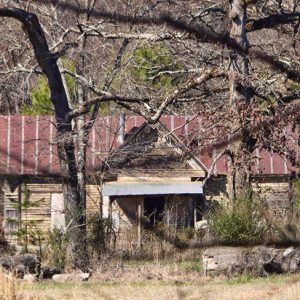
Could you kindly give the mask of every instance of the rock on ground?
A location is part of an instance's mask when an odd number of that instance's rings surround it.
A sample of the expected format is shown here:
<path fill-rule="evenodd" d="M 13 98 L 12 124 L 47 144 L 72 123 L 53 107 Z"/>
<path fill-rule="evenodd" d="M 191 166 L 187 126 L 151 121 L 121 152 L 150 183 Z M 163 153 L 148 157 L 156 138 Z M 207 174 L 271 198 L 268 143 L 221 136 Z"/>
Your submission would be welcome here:
<path fill-rule="evenodd" d="M 277 248 L 262 246 L 245 248 L 241 247 L 220 247 L 210 248 L 205 251 L 202 258 L 205 273 L 212 271 L 225 272 L 229 274 L 246 270 L 252 271 L 256 273 L 277 273 L 300 272 L 300 249 L 292 247 L 288 248 Z"/>
<path fill-rule="evenodd" d="M 36 282 L 37 280 L 36 276 L 35 276 L 32 274 L 25 274 L 23 278 L 24 281 L 31 283 Z"/>
<path fill-rule="evenodd" d="M 77 274 L 71 273 L 69 274 L 57 274 L 52 277 L 52 280 L 56 282 L 62 282 L 73 281 L 77 282 L 88 281 L 90 274 L 88 273 L 79 273 Z"/>
<path fill-rule="evenodd" d="M 40 262 L 37 256 L 26 254 L 23 255 L 7 256 L 0 257 L 0 267 L 1 267 L 7 270 L 15 273 L 17 277 L 21 278 L 23 277 L 25 273 L 38 274 L 40 273 Z"/>

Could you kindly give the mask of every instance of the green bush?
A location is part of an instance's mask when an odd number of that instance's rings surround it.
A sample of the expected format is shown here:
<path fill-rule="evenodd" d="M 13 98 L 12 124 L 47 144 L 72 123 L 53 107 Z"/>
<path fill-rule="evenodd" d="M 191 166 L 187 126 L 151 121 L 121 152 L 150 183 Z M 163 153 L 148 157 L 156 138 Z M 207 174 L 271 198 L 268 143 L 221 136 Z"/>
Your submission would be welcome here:
<path fill-rule="evenodd" d="M 264 236 L 266 232 L 266 224 L 260 212 L 260 208 L 258 202 L 249 197 L 245 197 L 241 199 L 235 199 L 232 205 L 229 208 L 222 204 L 214 208 L 210 216 L 210 224 L 214 237 L 220 242 L 227 245 L 241 245 L 258 243 Z"/>
<path fill-rule="evenodd" d="M 69 241 L 68 237 L 61 229 L 54 227 L 53 230 L 49 231 L 48 233 L 48 237 L 46 241 L 46 246 L 47 260 L 48 258 L 50 264 L 53 266 L 64 269 L 66 265 L 67 261 L 66 259 L 67 249 Z"/>

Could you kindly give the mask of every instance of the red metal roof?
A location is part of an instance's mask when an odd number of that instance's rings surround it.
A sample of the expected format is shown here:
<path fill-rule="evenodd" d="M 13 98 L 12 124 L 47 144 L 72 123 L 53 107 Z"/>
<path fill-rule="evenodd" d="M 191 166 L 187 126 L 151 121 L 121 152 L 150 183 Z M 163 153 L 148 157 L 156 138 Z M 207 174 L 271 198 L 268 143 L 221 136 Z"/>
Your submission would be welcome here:
<path fill-rule="evenodd" d="M 59 174 L 59 163 L 56 148 L 56 134 L 55 121 L 54 117 L 44 116 L 0 116 L 0 173 L 5 174 Z M 109 116 L 98 119 L 90 132 L 89 145 L 87 153 L 88 161 L 88 168 L 94 168 L 98 166 L 103 158 L 108 154 L 111 149 L 115 148 L 118 144 L 117 136 L 119 128 L 119 116 Z M 279 175 L 288 174 L 295 169 L 289 160 L 277 154 L 273 154 L 264 150 L 255 149 L 255 158 L 252 170 L 254 174 L 277 174 Z M 163 116 L 160 121 L 167 126 L 173 133 L 181 138 L 186 138 L 200 127 L 202 122 L 201 118 L 196 118 L 192 121 L 186 124 L 187 116 Z M 209 148 L 209 150 L 203 151 L 197 155 L 203 164 L 209 168 L 214 158 L 220 150 L 216 148 Z M 134 127 L 138 127 L 145 122 L 141 116 L 131 116 L 126 118 L 125 125 L 125 133 L 130 131 Z M 225 174 L 229 161 L 227 157 L 223 156 L 218 162 L 215 167 L 215 174 Z M 296 133 L 290 128 L 286 128 L 288 135 L 297 137 Z M 291 139 L 290 148 L 298 150 L 298 145 L 296 148 L 296 142 Z"/>

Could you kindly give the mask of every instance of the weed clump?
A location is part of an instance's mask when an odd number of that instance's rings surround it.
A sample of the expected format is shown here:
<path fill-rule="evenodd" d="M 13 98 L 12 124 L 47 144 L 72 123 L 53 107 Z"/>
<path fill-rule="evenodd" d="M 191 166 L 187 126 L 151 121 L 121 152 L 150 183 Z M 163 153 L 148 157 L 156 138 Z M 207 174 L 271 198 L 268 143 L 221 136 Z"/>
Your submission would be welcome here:
<path fill-rule="evenodd" d="M 47 260 L 48 258 L 50 264 L 56 267 L 63 269 L 66 267 L 67 259 L 67 249 L 69 241 L 69 239 L 66 233 L 62 230 L 56 227 L 53 228 L 53 229 L 48 232 L 48 237 L 46 241 L 46 246 Z"/>
<path fill-rule="evenodd" d="M 114 225 L 111 218 L 103 218 L 99 213 L 95 213 L 90 216 L 87 224 L 88 232 L 88 237 L 87 241 L 93 256 L 101 257 L 101 255 L 107 251 L 110 245 L 113 249 L 116 242 L 116 235 Z"/>
<path fill-rule="evenodd" d="M 213 236 L 215 237 L 218 242 L 227 245 L 238 245 L 257 244 L 263 239 L 267 231 L 267 227 L 262 214 L 260 205 L 257 200 L 256 200 L 246 196 L 239 199 L 235 199 L 231 205 L 227 206 L 223 204 L 220 204 L 211 211 L 210 218 L 210 224 Z"/>

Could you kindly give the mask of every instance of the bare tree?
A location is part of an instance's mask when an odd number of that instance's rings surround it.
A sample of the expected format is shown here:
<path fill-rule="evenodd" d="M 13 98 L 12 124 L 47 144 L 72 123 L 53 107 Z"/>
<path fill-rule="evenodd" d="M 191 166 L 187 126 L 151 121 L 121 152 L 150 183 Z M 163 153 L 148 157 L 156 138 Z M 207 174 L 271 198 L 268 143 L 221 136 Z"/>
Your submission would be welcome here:
<path fill-rule="evenodd" d="M 26 33 L 32 45 L 36 59 L 43 73 L 46 75 L 51 93 L 51 100 L 54 107 L 57 126 L 57 145 L 61 171 L 63 182 L 63 190 L 65 206 L 66 227 L 70 241 L 69 252 L 68 256 L 74 268 L 86 269 L 88 266 L 88 257 L 86 253 L 86 219 L 85 170 L 85 166 L 86 136 L 80 139 L 80 152 L 82 156 L 77 161 L 75 151 L 76 147 L 74 143 L 73 135 L 72 120 L 77 111 L 70 108 L 66 91 L 57 62 L 57 56 L 50 51 L 42 28 L 36 15 L 27 12 L 17 8 L 0 8 L 0 17 L 13 18 L 21 22 Z M 115 99 L 119 101 L 132 101 L 132 99 L 124 99 L 118 96 L 106 95 L 103 91 L 103 97 L 98 97 L 97 102 L 104 101 L 109 101 Z M 79 108 L 79 116 L 83 114 Z M 87 135 L 84 131 L 83 135 Z"/>

